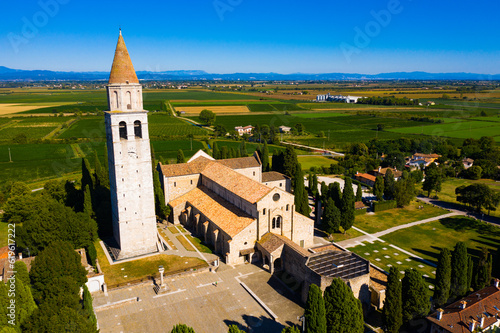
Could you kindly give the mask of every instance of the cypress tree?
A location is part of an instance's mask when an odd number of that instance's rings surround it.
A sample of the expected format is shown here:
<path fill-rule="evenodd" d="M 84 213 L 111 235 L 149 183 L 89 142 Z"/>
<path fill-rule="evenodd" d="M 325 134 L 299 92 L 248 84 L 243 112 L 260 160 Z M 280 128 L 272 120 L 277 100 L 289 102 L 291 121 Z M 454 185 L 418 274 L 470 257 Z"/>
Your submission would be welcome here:
<path fill-rule="evenodd" d="M 452 270 L 451 287 L 450 292 L 451 296 L 461 298 L 466 294 L 468 286 L 468 257 L 466 244 L 463 242 L 458 242 L 456 245 L 452 254 Z"/>
<path fill-rule="evenodd" d="M 220 151 L 218 147 L 218 145 L 216 141 L 214 141 L 213 146 L 213 152 L 212 154 L 214 159 L 220 159 Z"/>
<path fill-rule="evenodd" d="M 176 162 L 177 164 L 184 163 L 185 163 L 185 159 L 184 154 L 182 150 L 183 149 L 179 149 L 177 155 L 177 162 Z"/>
<path fill-rule="evenodd" d="M 2 282 L 1 284 L 0 282 L 0 328 L 5 326 L 8 325 L 8 319 L 7 315 L 9 311 L 7 307 L 8 307 L 10 303 L 10 299 L 8 296 L 8 290 L 6 284 Z"/>
<path fill-rule="evenodd" d="M 384 195 L 387 200 L 390 200 L 394 198 L 395 190 L 395 182 L 394 175 L 390 169 L 387 169 L 387 171 L 384 177 Z"/>
<path fill-rule="evenodd" d="M 92 217 L 94 213 L 93 211 L 91 194 L 90 190 L 89 185 L 86 185 L 84 189 L 84 198 L 83 209 L 84 213 L 88 214 L 88 216 Z"/>
<path fill-rule="evenodd" d="M 228 158 L 228 150 L 227 146 L 222 146 L 220 153 L 220 159 L 224 159 L 223 160 Z"/>
<path fill-rule="evenodd" d="M 445 305 L 450 296 L 451 276 L 451 254 L 448 248 L 443 248 L 440 253 L 437 267 L 436 272 L 435 286 L 433 298 L 437 307 Z"/>
<path fill-rule="evenodd" d="M 93 310 L 92 299 L 92 297 L 86 285 L 84 283 L 83 288 L 83 309 L 89 319 L 89 321 L 93 324 L 95 329 L 97 326 L 97 320 L 95 314 Z"/>
<path fill-rule="evenodd" d="M 325 200 L 328 196 L 328 187 L 324 181 L 322 182 L 321 183 L 321 198 L 324 202 Z"/>
<path fill-rule="evenodd" d="M 326 326 L 325 305 L 321 289 L 315 284 L 311 284 L 309 288 L 308 297 L 305 308 L 305 333 L 326 333 Z"/>
<path fill-rule="evenodd" d="M 247 149 L 246 146 L 246 141 L 243 141 L 241 144 L 240 148 L 240 152 L 242 157 L 247 157 L 248 155 Z"/>
<path fill-rule="evenodd" d="M 280 332 L 283 333 L 301 333 L 301 330 L 299 328 L 292 326 L 288 326 L 290 327 L 286 327 Z"/>
<path fill-rule="evenodd" d="M 333 278 L 331 285 L 326 288 L 324 295 L 325 308 L 326 312 L 327 332 L 330 333 L 362 333 L 364 329 L 363 313 L 361 303 L 358 299 L 355 298 L 351 289 L 340 278 Z"/>
<path fill-rule="evenodd" d="M 430 305 L 429 298 L 427 294 L 427 286 L 420 273 L 414 269 L 405 269 L 405 275 L 402 281 L 402 291 L 403 313 L 403 319 L 406 323 L 415 318 L 420 318 L 426 315 L 430 309 Z"/>
<path fill-rule="evenodd" d="M 287 146 L 285 151 L 283 154 L 283 171 L 282 173 L 289 177 L 293 177 L 296 171 L 298 161 L 296 153 L 293 147 L 291 146 Z"/>
<path fill-rule="evenodd" d="M 104 165 L 103 167 L 105 176 L 107 180 L 107 184 L 109 188 L 109 162 L 108 157 L 107 144 L 105 144 L 104 151 Z"/>
<path fill-rule="evenodd" d="M 340 185 L 338 182 L 334 182 L 334 183 L 329 184 L 329 189 L 328 194 L 334 201 L 336 206 L 340 209 L 342 206 L 342 194 L 341 190 Z"/>
<path fill-rule="evenodd" d="M 468 256 L 467 277 L 467 286 L 466 293 L 470 292 L 471 290 L 474 274 L 474 263 L 471 256 L 469 254 Z"/>
<path fill-rule="evenodd" d="M 94 163 L 95 165 L 94 172 L 96 183 L 95 187 L 101 186 L 105 187 L 109 187 L 109 180 L 106 174 L 104 169 L 101 164 L 96 151 L 94 151 Z"/>
<path fill-rule="evenodd" d="M 308 198 L 307 193 L 305 190 L 303 175 L 301 165 L 297 163 L 296 170 L 294 180 L 294 198 L 295 210 L 301 214 L 308 217 L 310 213 L 310 208 L 308 202 Z"/>
<path fill-rule="evenodd" d="M 87 184 L 91 190 L 94 188 L 93 183 L 94 185 L 94 181 L 92 175 L 92 174 L 88 160 L 85 158 L 82 159 L 82 174 L 81 183 L 81 187 L 83 190 Z"/>
<path fill-rule="evenodd" d="M 228 158 L 231 159 L 235 157 L 234 150 L 234 148 L 229 148 L 228 151 Z"/>
<path fill-rule="evenodd" d="M 265 140 L 261 156 L 262 168 L 263 172 L 267 172 L 270 171 L 269 160 L 269 151 L 268 146 L 266 141 Z"/>
<path fill-rule="evenodd" d="M 345 181 L 344 190 L 342 196 L 342 207 L 341 205 L 342 220 L 341 225 L 344 230 L 344 233 L 351 228 L 354 223 L 355 216 L 355 212 L 354 201 L 355 199 L 353 191 L 351 179 L 347 177 Z"/>
<path fill-rule="evenodd" d="M 489 284 L 491 280 L 491 270 L 490 266 L 491 260 L 491 256 L 489 253 L 488 249 L 483 247 L 481 250 L 481 254 L 477 265 L 474 274 L 474 282 L 473 286 L 475 290 L 479 290 L 483 288 Z"/>
<path fill-rule="evenodd" d="M 170 214 L 170 209 L 169 207 L 165 205 L 165 198 L 164 193 L 161 187 L 158 170 L 154 169 L 153 170 L 154 191 L 155 203 L 155 211 L 156 215 L 162 219 L 167 219 L 169 214 Z"/>
<path fill-rule="evenodd" d="M 379 201 L 383 200 L 384 190 L 385 186 L 384 182 L 384 178 L 381 176 L 377 176 L 373 188 L 373 193 L 377 198 Z"/>
<path fill-rule="evenodd" d="M 383 317 L 385 329 L 385 332 L 392 333 L 399 333 L 399 328 L 403 325 L 402 304 L 402 284 L 400 280 L 400 274 L 397 268 L 393 266 L 394 267 L 390 267 L 386 292 L 386 297 L 384 302 L 383 313 Z"/>
<path fill-rule="evenodd" d="M 16 327 L 20 328 L 23 323 L 30 317 L 33 312 L 37 307 L 32 295 L 31 289 L 29 284 L 25 284 L 18 276 L 14 276 L 10 279 L 15 279 L 15 296 L 14 294 L 16 309 L 15 308 L 16 314 Z M 10 281 L 7 283 L 10 284 Z"/>
<path fill-rule="evenodd" d="M 340 210 L 336 207 L 334 202 L 332 198 L 328 198 L 324 211 L 323 216 L 323 220 L 322 222 L 326 232 L 329 234 L 332 234 L 340 230 L 339 229 L 341 224 L 341 217 Z"/>
<path fill-rule="evenodd" d="M 357 188 L 355 200 L 357 202 L 362 201 L 362 190 L 361 185 L 358 185 Z"/>
<path fill-rule="evenodd" d="M 279 172 L 284 174 L 284 153 L 281 151 L 279 151 L 275 150 L 272 156 L 272 166 L 271 166 L 273 171 Z"/>
<path fill-rule="evenodd" d="M 316 174 L 313 174 L 312 179 L 312 187 L 311 191 L 314 197 L 318 191 L 318 178 Z"/>

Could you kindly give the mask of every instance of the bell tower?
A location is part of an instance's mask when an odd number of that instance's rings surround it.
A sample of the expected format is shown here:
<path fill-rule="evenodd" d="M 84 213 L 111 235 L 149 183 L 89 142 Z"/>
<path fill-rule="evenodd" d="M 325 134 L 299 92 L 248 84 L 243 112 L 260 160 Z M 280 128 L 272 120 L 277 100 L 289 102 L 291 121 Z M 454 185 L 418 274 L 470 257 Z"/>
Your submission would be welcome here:
<path fill-rule="evenodd" d="M 118 41 L 107 87 L 108 109 L 105 113 L 106 134 L 108 154 L 113 230 L 113 235 L 119 248 L 118 253 L 114 253 L 116 259 L 124 259 L 157 251 L 157 236 L 151 156 L 147 112 L 143 110 L 142 87 L 137 77 L 120 30 Z"/>

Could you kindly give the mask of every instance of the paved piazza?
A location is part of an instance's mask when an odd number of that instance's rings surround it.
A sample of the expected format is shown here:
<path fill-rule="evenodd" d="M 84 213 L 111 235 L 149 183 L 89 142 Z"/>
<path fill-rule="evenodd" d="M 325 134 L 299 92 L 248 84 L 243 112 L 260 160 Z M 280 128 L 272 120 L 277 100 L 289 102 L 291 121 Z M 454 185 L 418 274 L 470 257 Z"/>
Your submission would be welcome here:
<path fill-rule="evenodd" d="M 102 293 L 94 294 L 94 307 L 96 311 L 100 332 L 169 332 L 175 324 L 184 323 L 194 328 L 197 333 L 227 333 L 229 325 L 235 324 L 249 332 L 280 332 L 285 325 L 298 322 L 296 317 L 303 314 L 303 308 L 296 303 L 296 299 L 288 289 L 269 273 L 254 265 L 239 265 L 234 268 L 222 264 L 216 273 L 206 272 L 165 279 L 168 289 L 157 296 L 151 283 L 108 291 L 108 297 Z M 278 317 L 277 322 L 239 283 L 244 282 Z"/>

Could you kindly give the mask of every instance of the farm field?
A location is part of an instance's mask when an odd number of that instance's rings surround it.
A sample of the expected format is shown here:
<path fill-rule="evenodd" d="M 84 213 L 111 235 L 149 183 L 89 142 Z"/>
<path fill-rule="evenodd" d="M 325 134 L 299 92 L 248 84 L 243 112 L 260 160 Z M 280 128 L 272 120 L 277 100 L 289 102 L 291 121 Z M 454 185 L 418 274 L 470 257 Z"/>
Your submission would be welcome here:
<path fill-rule="evenodd" d="M 188 107 L 184 106 L 180 107 L 175 107 L 177 111 L 184 111 L 188 115 L 199 115 L 202 110 L 207 109 L 217 114 L 232 113 L 246 113 L 250 112 L 247 106 L 241 105 L 240 106 L 236 105 L 230 105 L 226 106 L 204 106 Z"/>
<path fill-rule="evenodd" d="M 20 134 L 25 134 L 27 139 L 40 139 L 50 133 L 63 123 L 68 121 L 71 119 L 64 117 L 30 117 L 28 118 L 21 118 L 9 119 L 10 121 L 5 122 L 3 126 L 0 127 L 0 141 L 5 141 L 13 139 Z"/>
<path fill-rule="evenodd" d="M 72 104 L 71 102 L 62 102 L 58 103 L 35 103 L 31 104 L 11 103 L 4 103 L 0 104 L 0 116 L 7 115 L 15 114 L 38 109 L 43 108 L 51 108 L 61 106 L 61 105 Z"/>
<path fill-rule="evenodd" d="M 414 253 L 436 264 L 441 248 L 446 247 L 451 251 L 457 242 L 462 241 L 466 243 L 470 253 L 476 261 L 480 253 L 480 247 L 487 247 L 491 252 L 495 263 L 497 259 L 497 250 L 500 243 L 500 228 L 488 224 L 483 222 L 461 216 L 435 221 L 405 229 L 399 230 L 381 237 L 384 240 Z"/>
<path fill-rule="evenodd" d="M 465 121 L 461 122 L 439 124 L 417 127 L 407 127 L 392 129 L 389 130 L 392 132 L 406 134 L 421 134 L 435 136 L 444 136 L 458 138 L 473 138 L 478 139 L 483 136 L 495 136 L 495 141 L 500 142 L 500 125 L 490 121 Z"/>
<path fill-rule="evenodd" d="M 379 231 L 388 229 L 396 226 L 418 221 L 433 217 L 434 217 L 449 213 L 448 211 L 416 200 L 414 201 L 408 206 L 404 208 L 396 208 L 372 214 L 367 214 L 356 216 L 355 222 L 355 226 L 369 233 L 375 233 Z M 417 208 L 420 206 L 424 207 L 421 209 Z"/>

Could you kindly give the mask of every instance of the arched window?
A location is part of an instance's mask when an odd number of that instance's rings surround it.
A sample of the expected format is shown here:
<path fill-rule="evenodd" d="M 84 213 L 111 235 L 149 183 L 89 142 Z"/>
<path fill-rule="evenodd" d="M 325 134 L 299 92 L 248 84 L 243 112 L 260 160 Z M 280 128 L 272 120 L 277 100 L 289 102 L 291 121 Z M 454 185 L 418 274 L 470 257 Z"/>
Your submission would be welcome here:
<path fill-rule="evenodd" d="M 289 209 L 289 204 L 287 204 L 286 207 L 286 211 L 290 210 Z"/>
<path fill-rule="evenodd" d="M 127 109 L 132 109 L 132 104 L 131 93 L 132 92 L 128 91 L 126 93 Z"/>
<path fill-rule="evenodd" d="M 115 108 L 113 109 L 117 109 L 119 108 L 118 97 L 118 92 L 116 91 L 113 92 L 114 96 L 115 104 Z"/>
<path fill-rule="evenodd" d="M 127 139 L 127 129 L 126 122 L 123 121 L 119 123 L 119 135 L 121 139 Z"/>
<path fill-rule="evenodd" d="M 142 131 L 141 122 L 139 120 L 135 120 L 137 121 L 134 121 L 134 134 L 136 138 L 142 138 Z"/>
<path fill-rule="evenodd" d="M 280 216 L 276 216 L 278 217 L 274 217 L 272 221 L 272 229 L 281 228 L 282 217 Z"/>

